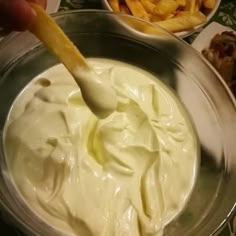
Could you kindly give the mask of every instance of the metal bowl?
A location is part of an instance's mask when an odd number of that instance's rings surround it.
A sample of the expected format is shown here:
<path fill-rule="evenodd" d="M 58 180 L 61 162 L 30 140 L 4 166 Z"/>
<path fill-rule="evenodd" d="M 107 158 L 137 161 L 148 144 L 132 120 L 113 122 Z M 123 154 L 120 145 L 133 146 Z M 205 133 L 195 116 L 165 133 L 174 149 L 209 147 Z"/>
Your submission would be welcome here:
<path fill-rule="evenodd" d="M 235 143 L 236 137 L 236 108 L 233 97 L 223 81 L 217 73 L 199 53 L 181 40 L 165 31 L 146 22 L 127 16 L 101 11 L 70 11 L 54 15 L 56 20 L 70 38 L 86 57 L 103 57 L 123 61 L 140 67 L 150 72 L 174 90 L 176 94 L 185 106 L 193 121 L 201 146 L 201 161 L 199 175 L 187 206 L 165 229 L 164 235 L 185 236 L 205 236 L 217 234 L 233 213 L 236 196 L 236 147 Z M 48 52 L 31 34 L 26 32 L 18 34 L 13 34 L 3 40 L 0 45 L 0 140 L 1 145 L 0 156 L 0 204 L 13 221 L 23 230 L 30 235 L 65 235 L 40 219 L 29 209 L 18 193 L 9 175 L 5 159 L 3 147 L 3 130 L 6 119 L 13 102 L 16 97 L 32 79 L 41 72 L 58 63 L 57 59 Z M 131 30 L 120 22 L 128 22 L 135 26 L 135 30 Z"/>

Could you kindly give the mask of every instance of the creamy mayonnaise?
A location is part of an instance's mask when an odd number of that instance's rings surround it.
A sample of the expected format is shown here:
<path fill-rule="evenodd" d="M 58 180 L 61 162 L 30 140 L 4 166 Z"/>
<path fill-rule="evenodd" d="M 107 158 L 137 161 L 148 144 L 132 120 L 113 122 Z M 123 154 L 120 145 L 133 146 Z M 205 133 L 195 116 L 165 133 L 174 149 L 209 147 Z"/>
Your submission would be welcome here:
<path fill-rule="evenodd" d="M 77 68 L 72 72 L 74 78 L 78 85 L 79 85 L 82 97 L 85 102 L 93 113 L 97 116 L 102 119 L 108 116 L 116 110 L 117 106 L 117 97 L 115 91 L 112 87 L 108 78 L 103 76 L 102 79 L 91 67 L 91 69 L 79 67 L 75 67 Z"/>
<path fill-rule="evenodd" d="M 101 59 L 89 59 L 90 64 L 101 78 L 108 79 L 117 94 L 118 104 L 115 112 L 106 118 L 100 120 L 92 113 L 83 100 L 80 90 L 67 70 L 61 65 L 54 66 L 37 77 L 15 101 L 5 128 L 5 151 L 10 172 L 19 191 L 32 210 L 50 224 L 66 232 L 81 236 L 157 236 L 162 235 L 164 226 L 168 223 L 183 209 L 190 194 L 196 177 L 198 158 L 197 142 L 189 119 L 178 100 L 169 89 L 150 74 L 136 67 L 116 61 Z"/>

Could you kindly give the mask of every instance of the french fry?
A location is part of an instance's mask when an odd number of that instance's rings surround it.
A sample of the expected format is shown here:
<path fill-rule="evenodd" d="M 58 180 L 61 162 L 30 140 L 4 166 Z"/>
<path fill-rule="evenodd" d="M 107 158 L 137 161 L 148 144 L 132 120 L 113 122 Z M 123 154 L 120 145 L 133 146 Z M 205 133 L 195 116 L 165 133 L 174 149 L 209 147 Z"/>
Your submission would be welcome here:
<path fill-rule="evenodd" d="M 200 11 L 200 10 L 202 6 L 202 1 L 204 0 L 186 0 L 185 11 L 190 11 L 192 13 L 196 11 Z"/>
<path fill-rule="evenodd" d="M 120 11 L 119 0 L 108 0 L 108 2 L 113 10 L 117 12 L 119 12 Z"/>
<path fill-rule="evenodd" d="M 188 16 L 189 18 L 190 13 L 191 15 L 190 11 L 179 11 L 176 15 L 176 17 L 183 16 Z"/>
<path fill-rule="evenodd" d="M 155 22 L 163 20 L 162 17 L 158 16 L 159 15 L 150 14 L 149 17 L 151 22 Z"/>
<path fill-rule="evenodd" d="M 149 1 L 155 4 L 156 4 L 161 0 L 151 0 Z"/>
<path fill-rule="evenodd" d="M 165 17 L 165 20 L 170 19 L 176 16 L 174 15 L 176 14 L 172 13 L 168 15 Z"/>
<path fill-rule="evenodd" d="M 140 0 L 141 3 L 147 12 L 151 14 L 155 15 L 155 11 L 154 10 L 156 6 L 157 5 L 153 2 L 149 0 Z"/>
<path fill-rule="evenodd" d="M 216 4 L 216 0 L 203 0 L 203 6 L 208 9 L 213 9 Z"/>
<path fill-rule="evenodd" d="M 128 7 L 126 6 L 128 5 L 122 4 L 120 6 L 120 12 L 126 14 L 131 14 L 131 13 Z"/>
<path fill-rule="evenodd" d="M 162 35 L 166 35 L 166 32 L 161 29 L 158 27 L 154 27 L 151 25 L 144 23 L 146 22 L 140 21 L 133 21 L 133 20 L 129 18 L 125 19 L 124 17 L 124 22 L 132 28 L 139 32 L 152 35 L 158 35 L 158 36 Z"/>
<path fill-rule="evenodd" d="M 179 7 L 185 7 L 186 5 L 186 0 L 176 0 L 177 3 Z"/>
<path fill-rule="evenodd" d="M 210 10 L 214 8 L 216 4 L 216 0 L 108 0 L 112 8 L 123 13 L 132 15 L 153 23 L 158 24 L 170 31 L 175 32 L 185 31 L 203 23 L 207 20 L 207 15 L 209 14 Z"/>
<path fill-rule="evenodd" d="M 129 9 L 134 16 L 141 18 L 148 21 L 149 20 L 149 16 L 147 12 L 144 8 L 142 4 L 141 4 L 139 0 L 125 0 L 126 3 Z"/>
<path fill-rule="evenodd" d="M 166 16 L 170 14 L 175 12 L 176 11 L 178 7 L 178 3 L 174 0 L 160 0 L 157 4 L 154 10 L 156 15 L 162 16 Z"/>
<path fill-rule="evenodd" d="M 186 11 L 190 11 L 192 13 L 199 10 L 200 8 L 200 0 L 187 0 L 185 9 Z"/>
<path fill-rule="evenodd" d="M 198 0 L 198 6 L 199 12 L 203 6 L 203 0 Z"/>
<path fill-rule="evenodd" d="M 202 24 L 206 20 L 206 16 L 202 13 L 199 11 L 192 13 L 191 15 L 191 13 L 166 20 L 154 23 L 172 32 L 178 32 L 191 29 L 198 25 Z"/>

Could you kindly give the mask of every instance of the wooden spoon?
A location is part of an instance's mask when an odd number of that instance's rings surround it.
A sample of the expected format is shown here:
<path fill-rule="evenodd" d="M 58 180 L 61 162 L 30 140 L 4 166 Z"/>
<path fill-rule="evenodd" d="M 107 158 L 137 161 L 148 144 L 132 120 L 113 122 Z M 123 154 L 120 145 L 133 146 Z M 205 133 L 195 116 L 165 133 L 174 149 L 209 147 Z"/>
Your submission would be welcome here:
<path fill-rule="evenodd" d="M 109 115 L 116 109 L 117 103 L 117 98 L 115 92 L 109 83 L 109 80 L 106 81 L 98 76 L 87 63 L 86 60 L 75 45 L 72 43 L 62 30 L 57 24 L 51 16 L 47 14 L 45 10 L 40 6 L 31 2 L 32 7 L 35 11 L 37 16 L 33 24 L 31 25 L 29 30 L 41 41 L 45 44 L 45 45 L 65 66 L 73 76 L 75 80 L 79 86 L 84 100 L 93 113 L 99 117 L 103 118 Z"/>

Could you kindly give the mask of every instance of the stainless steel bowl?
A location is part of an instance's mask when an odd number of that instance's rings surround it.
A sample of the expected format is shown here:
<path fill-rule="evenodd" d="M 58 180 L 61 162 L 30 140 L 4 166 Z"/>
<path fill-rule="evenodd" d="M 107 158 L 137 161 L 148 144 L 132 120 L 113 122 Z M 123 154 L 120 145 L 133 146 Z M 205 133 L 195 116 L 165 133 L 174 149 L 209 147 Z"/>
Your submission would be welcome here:
<path fill-rule="evenodd" d="M 100 11 L 71 11 L 54 15 L 56 20 L 70 38 L 80 49 L 83 54 L 88 57 L 104 57 L 123 61 L 140 67 L 154 74 L 167 85 L 173 89 L 188 111 L 194 123 L 201 145 L 201 162 L 199 175 L 192 194 L 187 206 L 178 217 L 166 227 L 164 235 L 185 236 L 205 236 L 217 234 L 232 214 L 235 206 L 236 194 L 236 147 L 235 143 L 236 137 L 236 107 L 232 96 L 222 80 L 216 72 L 198 52 L 179 39 L 163 30 L 143 21 L 128 16 Z M 10 35 L 0 43 L 0 137 L 1 141 L 0 160 L 1 169 L 0 174 L 0 203 L 7 213 L 22 230 L 32 235 L 54 236 L 63 234 L 55 229 L 32 213 L 18 194 L 8 172 L 3 149 L 3 129 L 8 113 L 15 98 L 32 78 L 48 68 L 58 63 L 57 59 L 53 56 L 28 32 Z M 129 22 L 132 28 L 125 26 L 124 22 Z"/>

